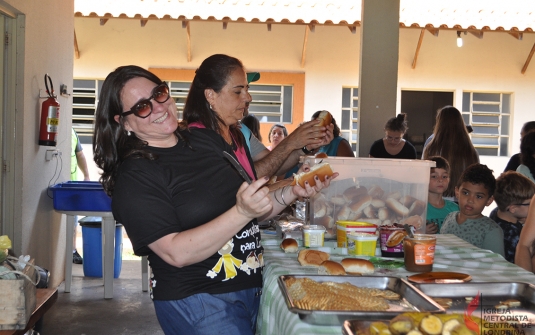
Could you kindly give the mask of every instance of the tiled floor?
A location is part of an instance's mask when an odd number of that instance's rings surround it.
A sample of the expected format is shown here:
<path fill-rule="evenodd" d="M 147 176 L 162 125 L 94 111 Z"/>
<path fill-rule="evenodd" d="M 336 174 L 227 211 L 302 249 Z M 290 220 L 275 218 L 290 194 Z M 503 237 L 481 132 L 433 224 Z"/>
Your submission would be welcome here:
<path fill-rule="evenodd" d="M 135 260 L 127 260 L 123 259 L 121 272 L 119 278 L 114 279 L 114 299 L 104 299 L 104 290 L 102 278 L 83 277 L 83 265 L 73 264 L 73 280 L 70 293 L 65 293 L 64 282 L 58 288 L 58 300 L 45 316 L 40 335 L 97 335 L 142 334 L 159 335 L 163 334 L 155 315 L 153 304 L 148 292 L 142 292 L 141 267 L 140 257 Z M 128 252 L 129 240 L 123 240 L 123 253 Z M 81 239 L 77 238 L 77 245 L 81 246 Z"/>

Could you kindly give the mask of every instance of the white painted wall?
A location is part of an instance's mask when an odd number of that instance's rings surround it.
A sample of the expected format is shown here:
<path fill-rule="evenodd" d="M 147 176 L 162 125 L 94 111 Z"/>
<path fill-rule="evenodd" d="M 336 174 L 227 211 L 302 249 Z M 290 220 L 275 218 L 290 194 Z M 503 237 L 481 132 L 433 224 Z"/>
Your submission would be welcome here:
<path fill-rule="evenodd" d="M 146 67 L 196 68 L 204 58 L 215 53 L 226 53 L 240 58 L 249 70 L 261 71 L 285 71 L 306 73 L 305 119 L 309 119 L 313 112 L 320 109 L 327 109 L 333 112 L 335 118 L 340 119 L 341 86 L 358 86 L 360 32 L 352 34 L 347 27 L 327 26 L 315 26 L 315 32 L 309 34 L 306 50 L 305 66 L 301 69 L 301 59 L 305 30 L 304 26 L 297 26 L 274 24 L 270 33 L 265 24 L 229 23 L 225 31 L 220 22 L 191 22 L 191 45 L 192 61 L 187 63 L 186 32 L 178 21 L 150 21 L 142 29 L 138 20 L 122 19 L 112 19 L 100 27 L 98 19 L 86 18 L 75 18 L 75 25 L 81 57 L 74 61 L 74 77 L 79 78 L 103 78 L 115 67 L 126 64 L 135 64 Z M 535 41 L 535 34 L 525 34 L 522 42 L 503 32 L 488 32 L 480 39 L 470 34 L 462 35 L 465 45 L 461 48 L 456 47 L 456 31 L 440 31 L 438 38 L 426 32 L 421 48 L 416 68 L 411 67 L 420 33 L 420 29 L 400 29 L 398 100 L 402 89 L 441 90 L 454 91 L 455 106 L 461 108 L 462 90 L 475 90 L 497 92 L 512 92 L 514 106 L 511 153 L 517 152 L 520 139 L 520 127 L 526 121 L 535 119 L 532 111 L 535 101 L 535 62 L 530 66 L 524 76 L 520 72 Z M 480 160 L 500 174 L 509 158 L 482 156 Z M 382 136 L 382 129 L 377 129 L 377 139 Z"/>
<path fill-rule="evenodd" d="M 43 76 L 47 73 L 52 77 L 55 89 L 59 90 L 60 84 L 66 84 L 72 89 L 73 60 L 74 0 L 47 0 L 45 4 L 40 0 L 2 0 L 0 6 L 11 6 L 18 15 L 25 15 L 25 24 L 21 29 L 24 33 L 24 45 L 19 49 L 20 53 L 17 57 L 21 71 L 17 75 L 17 93 L 20 98 L 17 102 L 15 147 L 17 151 L 15 162 L 16 169 L 8 174 L 5 178 L 14 178 L 16 186 L 15 207 L 11 209 L 14 213 L 14 224 L 18 233 L 13 237 L 16 252 L 31 255 L 38 264 L 52 271 L 51 285 L 56 286 L 63 280 L 63 273 L 65 238 L 65 219 L 53 211 L 52 201 L 47 195 L 47 189 L 56 169 L 55 161 L 45 162 L 45 152 L 48 147 L 38 146 L 38 138 L 41 100 L 39 96 L 40 91 L 45 89 Z M 59 181 L 64 181 L 69 179 L 71 110 L 71 98 L 58 97 L 61 105 L 59 135 L 57 148 L 63 152 L 62 172 Z"/>

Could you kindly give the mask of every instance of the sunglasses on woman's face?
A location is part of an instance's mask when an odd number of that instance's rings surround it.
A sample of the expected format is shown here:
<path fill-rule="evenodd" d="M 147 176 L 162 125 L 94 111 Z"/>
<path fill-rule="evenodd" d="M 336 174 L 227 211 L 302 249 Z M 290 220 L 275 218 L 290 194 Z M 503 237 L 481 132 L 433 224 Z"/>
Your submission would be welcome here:
<path fill-rule="evenodd" d="M 141 118 L 147 118 L 151 114 L 153 110 L 153 106 L 150 100 L 154 99 L 153 100 L 159 103 L 165 103 L 170 97 L 169 89 L 166 83 L 164 82 L 153 89 L 151 97 L 147 99 L 140 100 L 128 111 L 123 112 L 120 116 L 125 116 L 133 114 Z"/>

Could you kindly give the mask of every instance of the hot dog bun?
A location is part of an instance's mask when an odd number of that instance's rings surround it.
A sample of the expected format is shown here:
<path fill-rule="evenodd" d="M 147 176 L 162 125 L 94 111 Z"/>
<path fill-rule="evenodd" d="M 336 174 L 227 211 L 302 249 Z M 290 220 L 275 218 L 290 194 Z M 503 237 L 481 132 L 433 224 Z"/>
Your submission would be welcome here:
<path fill-rule="evenodd" d="M 303 189 L 305 186 L 305 181 L 308 181 L 308 184 L 312 187 L 316 185 L 315 178 L 313 177 L 317 175 L 320 181 L 325 181 L 325 176 L 332 176 L 334 173 L 331 168 L 329 163 L 325 162 L 326 163 L 317 164 L 311 167 L 311 169 L 307 172 L 302 172 L 298 174 L 294 175 L 294 180 L 291 185 L 299 184 Z"/>
<path fill-rule="evenodd" d="M 317 118 L 320 122 L 317 126 L 321 126 L 325 127 L 332 123 L 332 116 L 330 113 L 330 112 L 323 110 L 325 111 L 321 111 Z"/>
<path fill-rule="evenodd" d="M 346 275 L 346 272 L 343 266 L 339 263 L 334 261 L 329 260 L 325 260 L 327 261 L 322 262 L 319 267 L 318 270 L 318 274 L 323 275 Z"/>
<path fill-rule="evenodd" d="M 341 264 L 344 268 L 345 270 L 348 274 L 359 273 L 361 274 L 372 273 L 374 272 L 374 265 L 370 261 L 362 259 L 354 258 L 346 258 L 342 259 Z"/>
<path fill-rule="evenodd" d="M 329 254 L 318 250 L 308 249 L 304 249 L 300 251 L 298 255 L 298 259 L 299 263 L 303 266 L 317 266 L 321 265 L 324 261 L 329 260 L 330 256 Z"/>

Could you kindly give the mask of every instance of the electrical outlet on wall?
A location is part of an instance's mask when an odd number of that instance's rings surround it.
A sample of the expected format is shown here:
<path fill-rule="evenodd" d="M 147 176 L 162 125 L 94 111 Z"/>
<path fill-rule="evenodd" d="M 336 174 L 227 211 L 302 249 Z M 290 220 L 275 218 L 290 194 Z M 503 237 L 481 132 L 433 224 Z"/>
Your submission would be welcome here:
<path fill-rule="evenodd" d="M 48 161 L 52 160 L 53 157 L 56 157 L 61 155 L 61 151 L 58 149 L 48 149 L 50 150 L 46 150 L 45 160 Z"/>

